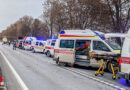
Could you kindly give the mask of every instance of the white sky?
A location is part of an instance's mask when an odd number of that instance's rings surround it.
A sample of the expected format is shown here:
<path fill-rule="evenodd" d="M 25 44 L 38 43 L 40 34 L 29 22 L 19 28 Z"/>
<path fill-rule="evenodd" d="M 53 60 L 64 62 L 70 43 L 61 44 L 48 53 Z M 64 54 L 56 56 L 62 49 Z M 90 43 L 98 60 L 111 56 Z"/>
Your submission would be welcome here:
<path fill-rule="evenodd" d="M 17 21 L 17 20 L 25 15 L 27 15 L 31 16 L 35 18 L 37 18 L 42 14 L 42 10 L 43 10 L 42 4 L 44 0 L 0 0 L 0 32 L 5 29 L 11 24 L 12 24 Z"/>

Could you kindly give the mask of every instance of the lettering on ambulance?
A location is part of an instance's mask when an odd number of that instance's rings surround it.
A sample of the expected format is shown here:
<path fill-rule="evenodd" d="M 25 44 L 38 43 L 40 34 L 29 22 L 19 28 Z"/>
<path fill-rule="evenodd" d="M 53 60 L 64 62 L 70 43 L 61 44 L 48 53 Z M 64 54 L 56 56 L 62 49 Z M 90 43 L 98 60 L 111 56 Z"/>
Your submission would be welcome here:
<path fill-rule="evenodd" d="M 54 53 L 58 53 L 67 54 L 74 54 L 74 51 L 70 50 L 66 50 L 54 49 Z"/>
<path fill-rule="evenodd" d="M 130 57 L 121 57 L 121 63 L 128 64 L 130 64 Z"/>

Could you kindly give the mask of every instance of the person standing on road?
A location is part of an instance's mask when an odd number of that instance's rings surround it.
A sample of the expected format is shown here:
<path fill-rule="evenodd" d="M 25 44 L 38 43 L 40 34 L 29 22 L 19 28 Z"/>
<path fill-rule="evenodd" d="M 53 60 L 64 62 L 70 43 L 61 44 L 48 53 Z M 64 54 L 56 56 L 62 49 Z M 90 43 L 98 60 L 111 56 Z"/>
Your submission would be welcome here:
<path fill-rule="evenodd" d="M 8 44 L 10 47 L 11 42 L 9 40 Z"/>
<path fill-rule="evenodd" d="M 13 50 L 16 50 L 16 41 L 14 41 L 13 44 Z"/>

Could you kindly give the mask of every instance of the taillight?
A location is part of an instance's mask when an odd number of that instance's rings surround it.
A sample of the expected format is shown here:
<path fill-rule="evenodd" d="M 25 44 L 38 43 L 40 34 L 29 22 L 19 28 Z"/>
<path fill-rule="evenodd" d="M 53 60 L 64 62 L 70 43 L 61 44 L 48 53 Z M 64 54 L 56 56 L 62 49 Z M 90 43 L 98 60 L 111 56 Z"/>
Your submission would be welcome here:
<path fill-rule="evenodd" d="M 0 76 L 0 82 L 4 81 L 3 80 L 2 76 Z"/>
<path fill-rule="evenodd" d="M 0 77 L 0 87 L 5 85 L 3 81 L 3 79 L 1 75 Z"/>
<path fill-rule="evenodd" d="M 119 59 L 119 66 L 121 66 L 121 56 Z"/>

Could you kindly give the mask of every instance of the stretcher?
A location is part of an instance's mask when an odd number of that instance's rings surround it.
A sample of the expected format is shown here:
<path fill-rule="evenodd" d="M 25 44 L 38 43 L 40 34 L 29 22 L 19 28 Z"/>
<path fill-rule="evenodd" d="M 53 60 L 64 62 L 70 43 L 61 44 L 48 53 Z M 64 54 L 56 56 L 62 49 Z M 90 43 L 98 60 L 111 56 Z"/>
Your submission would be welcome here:
<path fill-rule="evenodd" d="M 110 64 L 113 76 L 112 77 L 113 81 L 114 80 L 116 79 L 116 75 L 119 71 L 119 67 L 118 60 L 120 56 L 119 54 L 107 55 L 109 54 L 93 54 L 95 53 L 91 54 L 91 58 L 95 58 L 98 62 L 99 64 L 100 62 L 100 66 L 99 69 L 95 72 L 94 73 L 96 77 L 98 74 L 99 74 L 103 76 L 104 74 L 104 72 L 107 62 L 110 62 Z"/>

